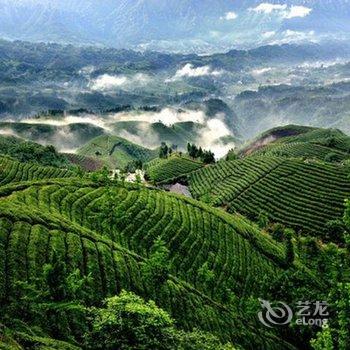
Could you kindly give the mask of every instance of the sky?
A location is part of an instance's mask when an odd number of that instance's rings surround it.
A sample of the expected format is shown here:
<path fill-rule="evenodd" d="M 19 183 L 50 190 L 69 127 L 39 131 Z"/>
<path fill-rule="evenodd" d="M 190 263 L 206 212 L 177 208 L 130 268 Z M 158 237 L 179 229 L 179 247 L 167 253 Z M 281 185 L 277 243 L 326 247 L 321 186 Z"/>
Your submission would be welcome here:
<path fill-rule="evenodd" d="M 268 44 L 318 42 L 330 40 L 348 40 L 350 35 L 350 0 L 267 0 L 263 1 L 249 0 L 113 0 L 0 0 L 0 38 L 9 39 L 19 39 L 31 41 L 48 41 L 78 44 L 92 44 L 123 48 L 152 49 L 151 50 L 205 53 L 224 51 L 233 48 L 250 48 Z"/>

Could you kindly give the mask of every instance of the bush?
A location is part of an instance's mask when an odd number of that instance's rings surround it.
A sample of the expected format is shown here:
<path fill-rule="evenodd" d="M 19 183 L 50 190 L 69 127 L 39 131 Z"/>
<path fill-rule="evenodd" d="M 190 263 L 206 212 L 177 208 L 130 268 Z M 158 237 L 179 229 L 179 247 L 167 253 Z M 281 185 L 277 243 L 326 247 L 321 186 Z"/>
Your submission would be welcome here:
<path fill-rule="evenodd" d="M 179 331 L 174 326 L 174 322 L 167 312 L 157 307 L 153 300 L 146 302 L 140 297 L 131 292 L 122 291 L 119 296 L 112 297 L 105 300 L 105 307 L 92 309 L 92 331 L 86 333 L 85 340 L 85 345 L 87 349 L 122 350 L 130 349 L 144 350 L 148 349 L 167 350 L 234 350 L 233 346 L 229 344 L 224 345 L 220 343 L 219 339 L 211 334 L 197 330 L 190 332 Z"/>
<path fill-rule="evenodd" d="M 326 227 L 325 240 L 329 242 L 345 243 L 344 242 L 344 234 L 346 230 L 345 224 L 340 220 L 331 220 L 326 223 Z"/>
<path fill-rule="evenodd" d="M 122 291 L 120 295 L 109 298 L 105 300 L 105 307 L 92 310 L 93 319 L 92 324 L 92 331 L 86 334 L 86 347 L 89 349 L 102 349 L 106 350 L 123 349 L 174 349 L 175 337 L 173 327 L 173 321 L 167 313 L 161 309 L 157 307 L 153 301 L 146 302 L 141 298 L 131 292 Z"/>
<path fill-rule="evenodd" d="M 331 152 L 327 154 L 326 155 L 324 159 L 325 162 L 337 162 L 338 160 L 338 155 L 336 153 L 332 152 Z"/>

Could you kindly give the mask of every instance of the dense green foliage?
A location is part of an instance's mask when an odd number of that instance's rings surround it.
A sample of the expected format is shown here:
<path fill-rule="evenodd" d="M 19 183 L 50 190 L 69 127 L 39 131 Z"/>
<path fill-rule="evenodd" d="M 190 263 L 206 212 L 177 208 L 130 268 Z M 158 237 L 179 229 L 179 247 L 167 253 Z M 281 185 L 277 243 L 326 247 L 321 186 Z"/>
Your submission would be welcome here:
<path fill-rule="evenodd" d="M 39 144 L 33 142 L 29 142 L 22 139 L 10 136 L 0 136 L 0 155 L 7 155 L 18 160 L 22 162 L 31 162 L 36 163 L 41 165 L 52 166 L 59 166 L 57 167 L 67 166 L 69 163 L 65 156 L 58 153 L 53 146 L 43 146 Z"/>
<path fill-rule="evenodd" d="M 203 150 L 202 147 L 198 147 L 194 144 L 188 143 L 187 146 L 187 152 L 189 156 L 193 159 L 200 159 L 203 163 L 208 164 L 215 163 L 215 158 L 214 153 L 209 150 Z"/>
<path fill-rule="evenodd" d="M 113 297 L 106 299 L 106 308 L 94 308 L 92 312 L 93 316 L 92 332 L 89 333 L 86 340 L 87 348 L 108 350 L 109 349 L 162 349 L 166 350 L 185 349 L 194 349 L 203 350 L 203 346 L 208 350 L 233 350 L 233 347 L 229 345 L 222 345 L 218 339 L 212 335 L 197 331 L 189 333 L 178 331 L 174 326 L 174 320 L 163 310 L 157 307 L 153 301 L 145 302 L 138 296 L 130 292 L 122 291 L 120 296 Z"/>
<path fill-rule="evenodd" d="M 350 196 L 350 181 L 348 177 L 349 173 L 347 167 L 288 159 L 268 157 L 250 157 L 245 159 L 226 162 L 220 162 L 213 166 L 207 167 L 195 172 L 190 175 L 190 188 L 195 197 L 205 199 L 216 206 L 223 206 L 230 212 L 239 212 L 255 219 L 261 211 L 265 211 L 272 222 L 280 222 L 301 231 L 322 237 L 326 235 L 326 222 L 342 217 L 344 199 Z"/>

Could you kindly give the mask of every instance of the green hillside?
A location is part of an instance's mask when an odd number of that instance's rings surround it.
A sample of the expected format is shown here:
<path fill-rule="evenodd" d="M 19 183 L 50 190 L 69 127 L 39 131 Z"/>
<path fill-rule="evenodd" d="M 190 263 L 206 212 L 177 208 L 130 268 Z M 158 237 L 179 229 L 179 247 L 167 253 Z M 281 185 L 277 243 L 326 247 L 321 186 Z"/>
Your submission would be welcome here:
<path fill-rule="evenodd" d="M 241 156 L 246 156 L 251 154 L 258 150 L 262 149 L 265 146 L 273 142 L 284 138 L 293 136 L 302 135 L 316 129 L 311 127 L 296 125 L 291 124 L 270 129 L 262 133 L 253 139 L 249 141 L 241 148 L 239 152 Z"/>
<path fill-rule="evenodd" d="M 54 167 L 45 167 L 32 163 L 25 163 L 16 161 L 7 157 L 0 157 L 0 186 L 13 182 L 28 181 L 33 180 L 55 178 L 65 178 L 72 177 L 76 176 L 74 172 L 66 169 L 62 169 Z"/>
<path fill-rule="evenodd" d="M 103 168 L 103 162 L 93 157 L 89 157 L 81 155 L 70 153 L 65 153 L 64 155 L 71 163 L 76 165 L 87 171 L 95 171 L 99 170 Z"/>
<path fill-rule="evenodd" d="M 135 144 L 122 138 L 115 136 L 107 136 L 103 135 L 93 139 L 76 151 L 78 155 L 86 156 L 95 158 L 105 163 L 109 167 L 123 169 L 128 163 L 139 159 L 142 162 L 146 162 L 158 156 L 158 150 L 151 150 Z"/>
<path fill-rule="evenodd" d="M 31 141 L 40 143 L 45 141 L 45 143 L 53 145 L 57 148 L 74 149 L 81 146 L 90 140 L 98 136 L 106 134 L 104 129 L 88 123 L 76 123 L 65 125 L 48 124 L 44 117 L 38 119 L 35 123 L 29 122 L 0 122 L 0 129 L 6 130 L 18 136 Z M 59 124 L 59 117 L 54 117 L 56 118 Z"/>
<path fill-rule="evenodd" d="M 329 162 L 340 162 L 350 158 L 350 137 L 338 130 L 334 129 L 313 129 L 313 130 L 296 135 L 279 138 L 259 147 L 255 150 L 251 151 L 249 155 L 260 155 L 286 157 L 289 158 L 291 157 L 302 158 L 316 159 Z M 267 132 L 267 135 L 272 135 L 274 132 Z M 254 147 L 254 142 L 251 147 Z"/>
<path fill-rule="evenodd" d="M 84 294 L 89 300 L 81 298 L 80 303 L 99 303 L 104 297 L 117 294 L 123 289 L 132 291 L 145 298 L 151 298 L 174 317 L 178 326 L 189 332 L 195 327 L 215 334 L 224 342 L 230 341 L 247 349 L 264 348 L 269 349 L 294 348 L 244 315 L 244 311 L 234 311 L 226 306 L 227 301 L 226 290 L 242 299 L 262 293 L 286 268 L 284 247 L 260 232 L 244 219 L 224 213 L 196 201 L 158 191 L 117 186 L 108 190 L 97 184 L 73 180 L 45 180 L 34 183 L 16 183 L 0 188 L 0 244 L 1 253 L 0 296 L 4 306 L 12 304 L 11 296 L 16 294 L 16 282 L 21 281 L 32 281 L 37 289 L 36 280 L 41 278 L 43 266 L 57 259 L 64 262 L 66 275 L 78 268 L 82 275 L 90 275 L 92 279 L 88 292 Z M 166 280 L 155 288 L 143 271 L 155 241 L 159 237 L 164 241 L 169 253 L 170 270 Z M 66 322 L 70 329 L 77 331 L 78 321 L 72 315 L 74 311 L 61 305 L 60 322 Z M 104 216 L 103 208 L 111 204 L 110 199 L 115 205 L 113 219 Z M 49 335 L 58 336 L 45 321 L 37 324 Z M 214 275 L 210 279 L 201 277 L 203 267 Z M 69 340 L 58 332 L 61 340 Z M 25 314 L 19 317 L 26 323 Z M 268 279 L 261 284 L 261 276 Z M 68 336 L 75 336 L 73 331 Z"/>
<path fill-rule="evenodd" d="M 175 123 L 170 126 L 168 126 L 160 122 L 151 123 L 142 121 L 122 121 L 111 124 L 114 133 L 119 136 L 124 137 L 126 133 L 142 140 L 144 140 L 148 143 L 152 143 L 156 139 L 159 143 L 164 142 L 170 145 L 176 145 L 180 148 L 185 149 L 188 142 L 195 142 L 199 135 L 200 130 L 203 126 L 201 124 L 194 122 L 181 122 Z"/>
<path fill-rule="evenodd" d="M 150 163 L 145 164 L 146 174 L 151 181 L 158 183 L 166 183 L 173 182 L 187 176 L 191 172 L 199 169 L 204 166 L 201 162 L 191 159 L 186 155 L 180 156 L 179 154 L 175 154 L 165 159 L 160 159 L 158 158 L 149 162 Z"/>
<path fill-rule="evenodd" d="M 309 162 L 298 160 L 268 157 L 250 157 L 243 159 L 225 162 L 223 161 L 190 174 L 190 189 L 195 198 L 201 198 L 212 203 L 216 206 L 223 206 L 230 212 L 238 212 L 256 219 L 261 212 L 266 212 L 271 221 L 282 223 L 309 234 L 322 236 L 325 230 L 325 225 L 328 221 L 342 217 L 344 209 L 344 198 L 350 197 L 350 182 L 348 169 L 342 166 Z"/>
<path fill-rule="evenodd" d="M 259 300 L 282 301 L 292 306 L 301 300 L 326 300 L 339 291 L 337 286 L 350 280 L 350 259 L 346 226 L 339 221 L 348 222 L 350 205 L 344 217 L 344 199 L 350 197 L 350 170 L 346 165 L 292 157 L 252 156 L 205 166 L 177 152 L 164 159 L 155 158 L 159 153 L 131 143 L 119 137 L 101 136 L 85 146 L 73 160 L 89 165 L 105 163 L 112 167 L 123 166 L 132 161 L 141 160 L 151 181 L 162 183 L 186 180 L 195 199 L 171 193 L 147 184 L 125 182 L 123 178 L 111 180 L 106 169 L 90 174 L 57 167 L 47 167 L 31 162 L 20 162 L 7 156 L 0 157 L 0 349 L 112 350 L 116 349 L 203 350 L 239 350 L 244 349 L 289 350 L 304 349 L 320 329 L 316 327 L 299 328 L 294 325 L 270 328 L 263 325 L 257 317 L 262 308 Z M 336 294 L 334 306 L 340 316 L 331 325 L 344 340 L 349 335 L 347 323 L 341 317 L 345 298 Z M 309 140 L 337 137 L 312 130 L 295 136 Z M 336 149 L 347 148 L 346 137 L 339 135 Z M 333 228 L 338 235 L 332 236 L 328 223 L 338 220 Z"/>
<path fill-rule="evenodd" d="M 69 166 L 69 162 L 65 156 L 57 152 L 54 147 L 50 146 L 44 146 L 18 137 L 10 136 L 0 135 L 0 155 L 6 155 L 23 162 L 32 162 L 37 164 L 50 166 L 65 167 Z"/>

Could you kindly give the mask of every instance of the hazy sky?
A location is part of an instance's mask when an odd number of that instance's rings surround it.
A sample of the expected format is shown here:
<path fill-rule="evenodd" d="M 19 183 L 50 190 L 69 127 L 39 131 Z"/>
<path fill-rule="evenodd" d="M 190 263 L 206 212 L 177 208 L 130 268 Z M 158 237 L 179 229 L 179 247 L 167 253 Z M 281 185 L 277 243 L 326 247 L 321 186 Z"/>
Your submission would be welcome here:
<path fill-rule="evenodd" d="M 101 1 L 93 0 L 0 0 L 0 37 L 10 39 L 20 39 L 32 41 L 52 41 L 79 44 L 96 44 L 117 47 L 134 47 L 148 49 L 201 52 L 222 51 L 232 48 L 254 47 L 265 44 L 294 43 L 309 41 L 316 42 L 324 40 L 348 39 L 350 31 L 350 0 L 290 0 L 284 1 L 268 0 L 264 1 L 246 0 L 108 0 Z"/>

